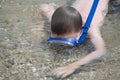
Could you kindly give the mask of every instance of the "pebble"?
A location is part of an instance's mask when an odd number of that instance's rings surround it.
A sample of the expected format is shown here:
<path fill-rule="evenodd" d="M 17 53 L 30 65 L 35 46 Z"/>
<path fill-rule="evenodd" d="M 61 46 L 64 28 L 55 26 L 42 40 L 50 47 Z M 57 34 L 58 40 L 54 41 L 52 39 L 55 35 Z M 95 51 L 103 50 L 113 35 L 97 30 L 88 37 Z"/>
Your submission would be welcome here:
<path fill-rule="evenodd" d="M 10 73 L 15 74 L 19 73 L 17 72 L 19 71 L 13 71 Z"/>
<path fill-rule="evenodd" d="M 36 76 L 39 76 L 39 73 L 37 72 L 33 74 Z"/>
<path fill-rule="evenodd" d="M 32 71 L 35 73 L 37 70 L 35 67 L 31 67 Z"/>
<path fill-rule="evenodd" d="M 29 62 L 25 65 L 30 66 L 34 65 L 33 64 Z"/>
<path fill-rule="evenodd" d="M 25 64 L 22 64 L 18 66 L 21 70 Z"/>
<path fill-rule="evenodd" d="M 2 5 L 0 5 L 0 10 L 2 7 Z"/>

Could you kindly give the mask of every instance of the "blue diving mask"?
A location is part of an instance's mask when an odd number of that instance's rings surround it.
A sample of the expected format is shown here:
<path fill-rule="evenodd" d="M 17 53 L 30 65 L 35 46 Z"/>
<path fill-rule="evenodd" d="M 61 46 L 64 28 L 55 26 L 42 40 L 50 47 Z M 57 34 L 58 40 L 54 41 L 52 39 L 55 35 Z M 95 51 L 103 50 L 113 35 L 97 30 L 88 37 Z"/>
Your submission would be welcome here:
<path fill-rule="evenodd" d="M 58 44 L 63 45 L 66 46 L 64 45 L 71 46 L 77 46 L 79 43 L 79 39 L 81 35 L 82 31 L 81 31 L 78 36 L 79 37 L 74 38 L 62 37 L 58 37 L 51 35 L 51 37 L 47 40 L 51 43 L 58 43 L 56 44 L 60 43 Z"/>
<path fill-rule="evenodd" d="M 83 27 L 82 31 L 81 31 L 79 36 L 77 38 L 73 38 L 61 37 L 56 37 L 52 35 L 51 36 L 48 40 L 48 42 L 53 43 L 58 43 L 62 45 L 66 44 L 64 45 L 74 46 L 72 47 L 82 44 L 84 42 L 87 36 L 88 30 L 90 26 L 92 20 L 97 7 L 99 0 L 94 0 L 94 1 L 89 14 L 85 24 Z"/>

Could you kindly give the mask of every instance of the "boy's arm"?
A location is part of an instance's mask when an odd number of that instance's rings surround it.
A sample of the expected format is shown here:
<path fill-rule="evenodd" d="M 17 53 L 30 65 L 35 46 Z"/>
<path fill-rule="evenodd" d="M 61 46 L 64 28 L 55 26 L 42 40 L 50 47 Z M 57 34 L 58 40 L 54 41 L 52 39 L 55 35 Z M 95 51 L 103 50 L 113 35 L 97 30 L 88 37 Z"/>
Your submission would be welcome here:
<path fill-rule="evenodd" d="M 99 58 L 100 57 L 105 54 L 106 51 L 104 42 L 100 34 L 99 29 L 95 28 L 93 30 L 92 26 L 89 30 L 88 34 L 89 34 L 91 41 L 93 44 L 95 48 L 95 51 L 92 52 L 86 56 L 79 60 L 73 63 L 66 66 L 60 67 L 56 69 L 53 71 L 53 75 L 57 76 L 58 77 L 62 77 L 63 78 L 73 73 L 76 69 L 80 68 L 80 66 L 84 65 L 94 60 Z"/>
<path fill-rule="evenodd" d="M 88 63 L 92 61 L 93 60 L 97 59 L 103 55 L 105 54 L 106 50 L 105 46 L 104 41 L 102 38 L 98 28 L 99 27 L 95 28 L 92 27 L 92 29 L 91 27 L 88 33 L 90 37 L 91 41 L 93 44 L 95 48 L 95 51 L 92 52 L 78 61 L 72 64 L 75 65 L 79 64 L 78 65 L 78 66 L 83 65 Z M 76 67 L 77 67 L 77 66 L 76 66 Z"/>

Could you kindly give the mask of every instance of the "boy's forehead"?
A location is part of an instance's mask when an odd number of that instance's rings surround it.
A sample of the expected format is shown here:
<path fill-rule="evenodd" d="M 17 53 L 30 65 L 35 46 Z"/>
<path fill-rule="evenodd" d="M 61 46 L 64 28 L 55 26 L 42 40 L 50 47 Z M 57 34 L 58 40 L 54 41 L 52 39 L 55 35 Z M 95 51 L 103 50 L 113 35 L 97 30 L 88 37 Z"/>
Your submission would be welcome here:
<path fill-rule="evenodd" d="M 77 32 L 70 32 L 62 35 L 58 35 L 55 33 L 51 33 L 51 36 L 59 37 L 63 37 L 76 38 L 79 34 L 80 36 L 81 31 Z"/>

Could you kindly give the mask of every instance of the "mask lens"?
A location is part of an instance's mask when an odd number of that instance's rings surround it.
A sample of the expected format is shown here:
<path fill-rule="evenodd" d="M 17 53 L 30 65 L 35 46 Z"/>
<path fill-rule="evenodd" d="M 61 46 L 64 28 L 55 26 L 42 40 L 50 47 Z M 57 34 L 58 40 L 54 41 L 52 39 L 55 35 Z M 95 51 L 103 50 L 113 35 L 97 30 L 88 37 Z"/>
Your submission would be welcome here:
<path fill-rule="evenodd" d="M 57 43 L 59 42 L 56 43 L 54 42 L 50 44 L 55 47 L 61 47 L 65 49 L 66 48 L 72 48 L 74 46 L 66 43 Z"/>
<path fill-rule="evenodd" d="M 76 46 L 78 44 L 76 39 L 68 38 L 62 38 L 54 37 L 50 37 L 48 41 L 51 43 L 54 43 L 61 46 L 65 46 L 70 47 L 68 46 L 72 47 Z"/>

